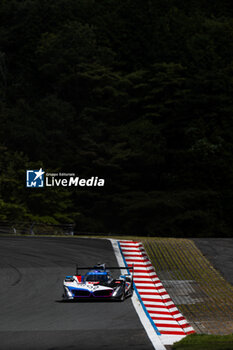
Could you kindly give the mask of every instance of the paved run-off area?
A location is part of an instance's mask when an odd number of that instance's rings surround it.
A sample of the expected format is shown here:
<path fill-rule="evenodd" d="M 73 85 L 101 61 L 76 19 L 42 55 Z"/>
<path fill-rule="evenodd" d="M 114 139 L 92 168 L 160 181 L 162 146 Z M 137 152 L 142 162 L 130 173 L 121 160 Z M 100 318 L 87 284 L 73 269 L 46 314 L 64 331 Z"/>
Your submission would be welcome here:
<path fill-rule="evenodd" d="M 220 334 L 226 334 L 233 333 L 233 286 L 223 278 L 222 274 L 211 264 L 197 247 L 202 245 L 200 240 L 195 244 L 193 240 L 189 239 L 161 238 L 147 239 L 142 241 L 155 268 L 156 272 L 171 298 L 184 316 L 186 317 L 197 333 Z M 208 258 L 214 257 L 211 254 L 211 243 L 207 243 L 203 250 L 207 251 Z M 219 249 L 224 244 L 219 242 Z"/>

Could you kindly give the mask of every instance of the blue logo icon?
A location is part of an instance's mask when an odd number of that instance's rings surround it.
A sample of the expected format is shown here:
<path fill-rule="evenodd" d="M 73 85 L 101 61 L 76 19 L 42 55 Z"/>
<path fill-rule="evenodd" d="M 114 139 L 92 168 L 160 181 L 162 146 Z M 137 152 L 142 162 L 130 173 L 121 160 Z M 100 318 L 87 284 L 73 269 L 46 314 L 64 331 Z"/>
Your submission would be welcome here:
<path fill-rule="evenodd" d="M 27 170 L 26 181 L 26 187 L 32 187 L 36 188 L 40 187 L 44 187 L 44 172 L 41 167 L 40 170 Z"/>

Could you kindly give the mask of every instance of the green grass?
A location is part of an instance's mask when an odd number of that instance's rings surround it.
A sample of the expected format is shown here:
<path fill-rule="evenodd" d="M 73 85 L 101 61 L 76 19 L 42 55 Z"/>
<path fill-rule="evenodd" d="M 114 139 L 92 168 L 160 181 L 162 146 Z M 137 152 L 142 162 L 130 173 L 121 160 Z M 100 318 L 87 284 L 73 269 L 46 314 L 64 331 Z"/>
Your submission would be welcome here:
<path fill-rule="evenodd" d="M 172 346 L 172 350 L 233 350 L 233 334 L 221 336 L 219 335 L 213 335 L 197 334 L 193 334 L 186 337 Z"/>

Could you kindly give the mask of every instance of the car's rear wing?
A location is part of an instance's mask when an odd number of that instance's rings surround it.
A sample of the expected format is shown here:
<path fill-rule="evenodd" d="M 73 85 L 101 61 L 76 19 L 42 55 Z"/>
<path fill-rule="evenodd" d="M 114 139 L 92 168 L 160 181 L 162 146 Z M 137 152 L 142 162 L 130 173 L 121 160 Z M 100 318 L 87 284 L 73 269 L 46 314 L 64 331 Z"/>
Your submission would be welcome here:
<path fill-rule="evenodd" d="M 107 268 L 105 264 L 100 264 L 93 266 L 89 267 L 91 266 L 82 267 L 84 266 L 81 267 L 76 264 L 76 275 L 78 275 L 78 271 L 81 270 L 104 270 L 102 271 L 109 270 L 127 270 L 132 271 L 133 274 L 134 268 L 134 264 L 130 265 L 126 267 L 126 266 L 117 266 L 112 267 L 107 266 Z"/>

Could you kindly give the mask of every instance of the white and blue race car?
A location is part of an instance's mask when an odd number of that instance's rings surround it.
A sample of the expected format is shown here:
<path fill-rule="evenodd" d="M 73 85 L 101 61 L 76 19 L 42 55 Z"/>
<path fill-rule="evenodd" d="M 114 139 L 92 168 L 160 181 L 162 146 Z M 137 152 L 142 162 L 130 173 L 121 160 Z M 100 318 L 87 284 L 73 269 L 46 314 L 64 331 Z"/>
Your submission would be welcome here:
<path fill-rule="evenodd" d="M 112 267 L 106 268 L 105 264 L 99 264 L 93 267 L 82 267 L 76 268 L 76 275 L 70 276 L 66 276 L 63 283 L 64 292 L 63 296 L 63 300 L 80 300 L 83 298 L 92 298 L 96 300 L 99 298 L 113 299 L 123 301 L 127 297 L 132 296 L 133 292 L 133 266 L 123 267 Z M 128 274 L 121 275 L 117 278 L 113 278 L 109 270 L 113 270 L 122 269 L 128 270 Z M 77 274 L 79 269 L 88 270 L 87 274 L 81 275 Z"/>

